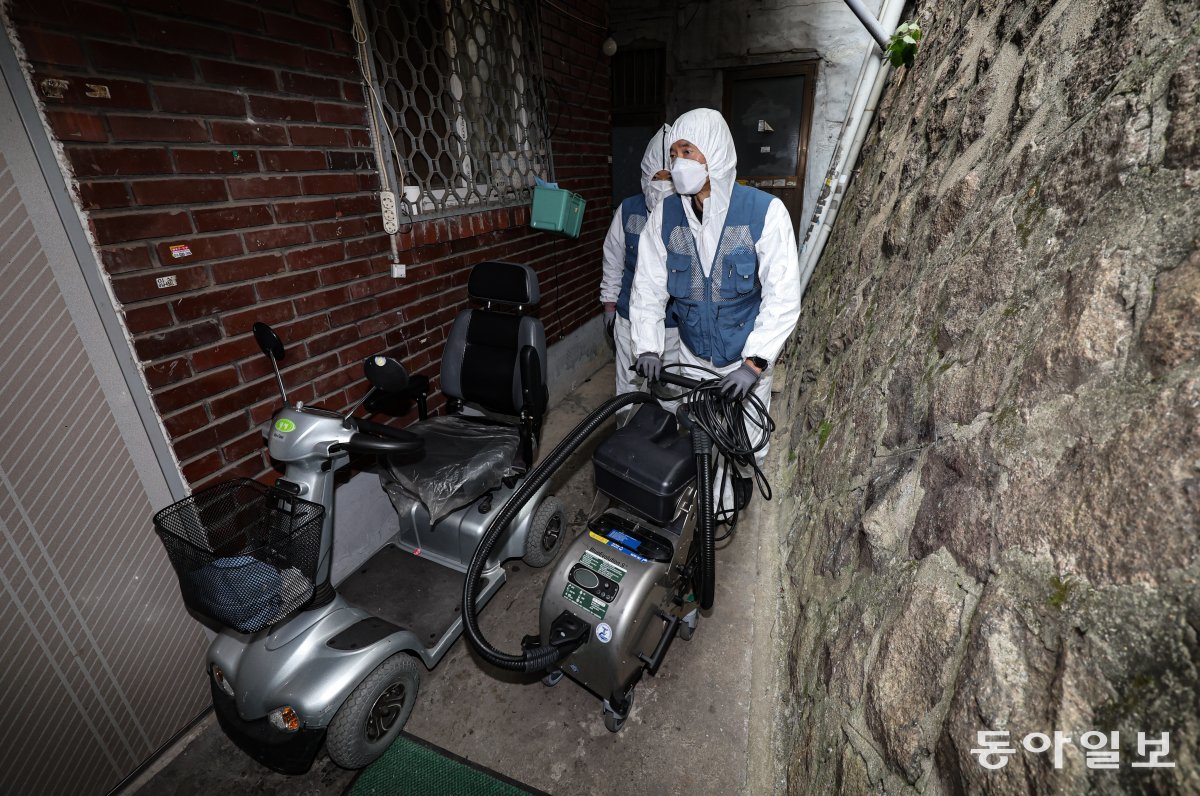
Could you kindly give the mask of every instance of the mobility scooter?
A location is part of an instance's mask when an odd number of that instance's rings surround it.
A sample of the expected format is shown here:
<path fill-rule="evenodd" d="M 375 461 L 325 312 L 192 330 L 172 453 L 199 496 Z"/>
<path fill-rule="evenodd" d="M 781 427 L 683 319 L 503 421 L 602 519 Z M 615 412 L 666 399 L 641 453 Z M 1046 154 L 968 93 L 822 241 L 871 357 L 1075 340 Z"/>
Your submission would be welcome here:
<path fill-rule="evenodd" d="M 285 774 L 307 771 L 323 741 L 335 764 L 361 769 L 382 754 L 397 736 L 414 707 L 421 664 L 432 669 L 463 631 L 460 603 L 464 575 L 489 520 L 522 485 L 535 459 L 547 394 L 544 375 L 546 354 L 543 324 L 525 312 L 539 301 L 536 273 L 525 265 L 487 261 L 471 270 L 467 294 L 484 307 L 461 311 L 449 332 L 441 365 L 440 388 L 449 401 L 450 414 L 428 418 L 424 403 L 427 381 L 408 377 L 399 361 L 380 354 L 363 362 L 371 399 L 409 395 L 417 401 L 420 420 L 402 431 L 344 412 L 288 402 L 277 362 L 284 358 L 284 343 L 267 325 L 255 324 L 254 336 L 274 367 L 283 401 L 267 432 L 270 456 L 286 470 L 271 486 L 240 478 L 206 489 L 157 513 L 154 523 L 177 574 L 186 606 L 218 632 L 206 655 L 214 709 L 224 732 L 254 759 Z M 331 583 L 334 559 L 342 553 L 334 538 L 335 477 L 354 458 L 360 463 L 378 460 L 381 482 L 397 511 L 397 525 L 374 535 L 382 542 L 358 561 L 338 563 L 353 573 L 340 583 Z M 563 509 L 542 484 L 523 504 L 477 574 L 477 606 L 486 603 L 506 580 L 502 562 L 519 557 L 532 566 L 544 566 L 556 556 L 563 534 Z"/>

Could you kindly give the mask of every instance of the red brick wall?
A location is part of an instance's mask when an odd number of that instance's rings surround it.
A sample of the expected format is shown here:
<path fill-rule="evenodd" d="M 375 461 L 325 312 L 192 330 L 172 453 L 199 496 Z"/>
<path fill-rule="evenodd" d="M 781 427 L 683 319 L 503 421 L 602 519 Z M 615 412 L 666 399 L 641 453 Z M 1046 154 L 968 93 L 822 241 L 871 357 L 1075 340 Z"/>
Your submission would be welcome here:
<path fill-rule="evenodd" d="M 417 224 L 399 239 L 408 278 L 395 281 L 373 191 L 378 188 L 346 4 L 321 0 L 134 0 L 130 2 L 15 0 L 8 9 L 51 130 L 64 147 L 71 181 L 93 231 L 101 263 L 133 340 L 133 347 L 187 480 L 195 485 L 235 475 L 265 477 L 270 471 L 257 427 L 277 408 L 278 394 L 268 364 L 248 332 L 255 319 L 273 324 L 290 347 L 283 376 L 291 398 L 342 408 L 363 394 L 360 359 L 379 350 L 397 351 L 411 371 L 436 378 L 446 333 L 456 313 L 468 304 L 464 285 L 472 263 L 501 258 L 536 266 L 542 286 L 541 314 L 551 343 L 577 328 L 595 312 L 602 238 L 610 216 L 608 62 L 599 52 L 603 33 L 543 6 L 543 41 L 554 154 L 559 182 L 588 199 L 583 233 L 577 242 L 531 230 L 527 204 Z M 574 15 L 602 21 L 602 0 L 570 3 Z M 158 287 L 163 277 L 174 277 L 175 286 Z M 430 406 L 443 405 L 436 391 Z"/>

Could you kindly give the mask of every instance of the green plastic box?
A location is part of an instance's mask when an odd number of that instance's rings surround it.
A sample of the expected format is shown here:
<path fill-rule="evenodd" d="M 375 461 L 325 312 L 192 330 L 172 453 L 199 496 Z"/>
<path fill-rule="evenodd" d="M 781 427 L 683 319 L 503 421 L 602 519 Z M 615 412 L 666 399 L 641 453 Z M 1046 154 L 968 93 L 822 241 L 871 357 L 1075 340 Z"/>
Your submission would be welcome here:
<path fill-rule="evenodd" d="M 535 186 L 533 190 L 533 198 L 530 225 L 535 229 L 563 234 L 577 239 L 580 233 L 585 201 L 581 196 L 564 189 Z"/>

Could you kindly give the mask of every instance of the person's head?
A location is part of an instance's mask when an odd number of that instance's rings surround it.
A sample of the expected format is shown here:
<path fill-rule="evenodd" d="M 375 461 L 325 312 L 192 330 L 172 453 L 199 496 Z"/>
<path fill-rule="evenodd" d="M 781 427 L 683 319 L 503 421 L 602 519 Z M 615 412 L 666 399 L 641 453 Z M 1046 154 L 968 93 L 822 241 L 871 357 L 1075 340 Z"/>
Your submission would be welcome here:
<path fill-rule="evenodd" d="M 670 171 L 670 126 L 663 125 L 647 145 L 641 164 L 641 185 L 648 209 L 652 210 L 663 199 L 675 192 Z"/>
<path fill-rule="evenodd" d="M 699 108 L 687 112 L 680 116 L 672 126 L 672 173 L 676 189 L 680 194 L 706 197 L 709 192 L 722 196 L 722 202 L 727 202 L 736 176 L 736 153 L 728 126 L 719 112 L 711 109 Z"/>
<path fill-rule="evenodd" d="M 698 147 L 689 141 L 681 139 L 674 142 L 670 148 L 671 159 L 682 158 L 694 160 L 703 165 L 707 165 L 707 160 Z"/>
<path fill-rule="evenodd" d="M 671 145 L 670 150 L 672 161 L 672 174 L 676 191 L 682 195 L 706 197 L 711 187 L 707 167 L 707 160 L 699 148 L 686 139 L 678 139 Z"/>

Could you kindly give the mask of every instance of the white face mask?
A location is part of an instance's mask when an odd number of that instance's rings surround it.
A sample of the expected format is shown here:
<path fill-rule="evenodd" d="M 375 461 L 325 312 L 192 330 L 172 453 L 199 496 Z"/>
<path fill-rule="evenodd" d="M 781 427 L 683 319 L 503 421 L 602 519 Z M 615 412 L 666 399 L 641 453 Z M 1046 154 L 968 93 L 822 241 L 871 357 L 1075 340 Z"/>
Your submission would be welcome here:
<path fill-rule="evenodd" d="M 688 158 L 676 157 L 671 168 L 672 179 L 675 189 L 682 195 L 694 195 L 700 192 L 708 179 L 708 171 L 705 165 Z"/>
<path fill-rule="evenodd" d="M 672 180 L 669 179 L 665 180 L 652 180 L 649 185 L 649 189 L 648 209 L 652 210 L 667 197 L 675 193 L 675 189 Z"/>

